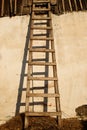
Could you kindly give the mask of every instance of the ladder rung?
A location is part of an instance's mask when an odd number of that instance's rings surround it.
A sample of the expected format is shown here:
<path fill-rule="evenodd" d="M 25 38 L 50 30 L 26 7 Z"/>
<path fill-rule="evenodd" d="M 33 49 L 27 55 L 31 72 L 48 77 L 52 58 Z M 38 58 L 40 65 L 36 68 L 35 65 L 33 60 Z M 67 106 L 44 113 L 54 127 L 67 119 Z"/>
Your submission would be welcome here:
<path fill-rule="evenodd" d="M 30 52 L 55 52 L 55 50 L 53 49 L 47 49 L 41 48 L 39 49 L 29 49 Z"/>
<path fill-rule="evenodd" d="M 61 116 L 61 112 L 26 112 L 26 114 L 25 112 L 26 116 Z"/>
<path fill-rule="evenodd" d="M 57 63 L 48 62 L 50 63 L 42 62 L 30 62 L 29 65 L 38 65 L 45 66 L 43 65 L 48 66 L 55 66 L 56 64 Z"/>
<path fill-rule="evenodd" d="M 51 27 L 43 27 L 37 26 L 39 27 L 31 27 L 31 29 L 35 29 L 44 30 L 48 29 L 46 30 L 51 30 L 53 28 Z"/>
<path fill-rule="evenodd" d="M 59 97 L 59 94 L 49 94 L 37 93 L 28 93 L 27 91 L 27 96 L 30 97 Z"/>
<path fill-rule="evenodd" d="M 33 11 L 50 11 L 50 9 L 43 8 L 37 9 L 39 8 L 33 8 L 32 12 Z"/>
<path fill-rule="evenodd" d="M 34 4 L 43 3 L 49 3 L 51 1 L 47 0 L 43 0 L 45 1 L 39 0 L 34 0 L 33 2 Z"/>
<path fill-rule="evenodd" d="M 37 16 L 34 17 L 33 15 L 32 20 L 51 20 L 51 18 L 49 17 L 35 17 Z"/>
<path fill-rule="evenodd" d="M 31 37 L 30 40 L 55 40 L 51 37 Z"/>
<path fill-rule="evenodd" d="M 53 81 L 57 80 L 57 77 L 29 77 L 29 80 L 39 80 L 43 81 L 46 80 Z"/>

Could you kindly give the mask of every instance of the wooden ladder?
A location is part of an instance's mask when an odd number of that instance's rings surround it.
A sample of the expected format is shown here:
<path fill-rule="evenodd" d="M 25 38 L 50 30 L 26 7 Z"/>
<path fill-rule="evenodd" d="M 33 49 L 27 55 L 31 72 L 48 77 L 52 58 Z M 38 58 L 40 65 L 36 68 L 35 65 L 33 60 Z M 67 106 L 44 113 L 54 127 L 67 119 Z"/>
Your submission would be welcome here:
<path fill-rule="evenodd" d="M 50 0 L 33 0 L 32 11 L 31 17 L 30 34 L 29 50 L 28 65 L 27 83 L 26 96 L 25 116 L 25 130 L 29 125 L 29 117 L 34 116 L 49 116 L 56 117 L 58 125 L 59 127 L 61 124 L 61 114 L 60 101 L 60 97 L 58 87 L 58 83 L 57 70 L 55 53 L 54 44 L 53 31 L 52 27 L 52 23 L 50 7 Z M 38 108 L 38 107 L 34 109 L 31 109 L 30 103 L 31 105 L 31 100 L 35 98 L 38 98 L 39 103 L 40 102 L 40 98 L 43 98 L 44 101 L 43 106 L 46 105 L 46 108 L 42 109 L 44 110 L 40 112 L 40 111 Z M 48 104 L 48 100 L 49 98 L 53 98 L 55 105 L 55 111 L 48 111 L 47 105 L 45 104 Z M 53 82 L 52 87 L 53 89 L 50 93 L 49 90 L 50 86 L 48 82 Z M 45 82 L 44 87 L 39 87 L 40 85 L 39 81 L 44 82 Z M 51 67 L 51 71 L 53 70 L 52 74 L 48 73 L 50 67 Z M 36 66 L 39 68 L 35 69 L 39 72 L 34 72 L 34 68 Z M 34 84 L 35 80 L 38 87 L 34 87 L 35 83 Z M 41 67 L 45 68 L 45 72 L 44 73 Z M 42 59 L 37 57 L 42 56 L 43 56 Z M 40 91 L 40 90 L 45 89 L 44 92 L 42 90 L 41 92 Z M 39 93 L 37 93 L 37 91 L 38 89 L 39 91 Z M 40 76 L 44 74 L 46 75 L 42 76 Z M 45 58 L 44 60 L 44 56 L 46 56 Z M 33 102 L 34 104 L 34 101 Z"/>

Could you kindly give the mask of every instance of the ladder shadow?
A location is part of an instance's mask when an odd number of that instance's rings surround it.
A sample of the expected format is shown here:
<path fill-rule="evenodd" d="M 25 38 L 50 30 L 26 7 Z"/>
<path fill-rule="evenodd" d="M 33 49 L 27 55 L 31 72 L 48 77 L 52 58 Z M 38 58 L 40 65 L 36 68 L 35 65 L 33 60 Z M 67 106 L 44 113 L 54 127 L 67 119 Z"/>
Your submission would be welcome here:
<path fill-rule="evenodd" d="M 22 106 L 21 103 L 22 93 L 24 90 L 23 86 L 24 84 L 24 80 L 25 76 L 27 76 L 25 73 L 26 66 L 27 62 L 27 55 L 29 50 L 28 45 L 29 45 L 30 33 L 30 29 L 31 19 L 30 17 L 29 21 L 27 34 L 26 39 L 24 51 L 23 57 L 21 70 L 20 79 L 18 91 L 17 101 L 16 106 L 15 116 L 16 115 L 19 113 L 20 113 L 20 107 Z"/>
<path fill-rule="evenodd" d="M 48 109 L 47 106 L 48 102 L 48 98 L 46 97 L 44 97 L 44 105 L 45 103 L 43 110 L 45 112 L 49 111 L 46 109 Z M 46 81 L 44 82 L 45 90 L 44 88 L 44 93 L 48 93 L 48 81 Z M 45 66 L 45 77 L 48 77 L 49 73 L 49 67 L 47 66 Z M 46 61 L 47 62 L 49 62 L 49 53 L 47 51 L 45 55 Z M 49 49 L 49 41 L 46 41 L 46 49 Z M 47 38 L 49 35 L 49 33 L 47 29 Z M 48 23 L 47 22 L 47 24 L 48 24 Z"/>
<path fill-rule="evenodd" d="M 48 102 L 48 97 L 44 97 L 43 100 L 44 101 L 35 102 L 33 98 L 33 103 L 32 101 L 33 104 L 30 103 L 30 105 L 33 105 L 33 112 L 34 110 L 34 106 L 37 105 L 43 105 L 43 112 L 47 112 L 48 110 L 48 104 L 47 106 Z M 42 76 L 43 74 L 44 77 L 48 77 L 49 75 L 49 67 L 47 66 L 45 66 L 44 71 L 40 72 L 34 72 L 33 71 L 32 76 Z M 35 87 L 32 88 L 32 92 L 33 90 L 37 90 L 36 91 L 40 89 L 41 91 L 42 89 L 45 94 L 49 93 L 48 92 L 48 85 L 49 85 L 47 80 L 45 81 L 44 82 L 43 87 L 39 86 Z M 32 61 L 37 62 L 49 62 L 49 52 L 45 52 L 45 57 L 43 58 L 38 58 L 32 59 Z M 40 48 L 38 49 L 43 48 L 49 49 L 49 41 L 47 40 L 46 39 L 45 44 L 46 45 L 42 46 L 37 45 L 39 46 L 35 46 L 32 48 Z M 47 29 L 45 36 L 49 37 L 49 32 Z M 49 22 L 48 24 L 48 20 L 47 23 L 43 23 L 46 24 L 47 24 L 48 27 Z M 35 26 L 37 24 L 38 26 L 38 23 L 35 23 Z M 40 36 L 40 34 L 37 34 L 37 36 Z M 43 35 L 45 34 L 41 34 L 41 36 Z"/>
<path fill-rule="evenodd" d="M 22 94 L 25 90 L 26 93 L 26 88 L 24 88 L 24 78 L 27 77 L 27 74 L 25 73 L 26 69 L 26 64 L 28 64 L 27 55 L 28 55 L 29 47 L 28 49 L 30 37 L 30 30 L 31 20 L 31 16 L 29 21 L 28 28 L 26 39 L 24 50 L 23 58 L 22 63 L 20 78 L 19 86 L 18 91 L 17 100 L 15 114 L 16 115 L 20 113 L 20 108 L 23 106 L 25 106 L 25 102 L 22 102 Z M 47 105 L 48 99 L 49 98 L 45 97 L 44 96 L 43 101 L 38 101 L 40 102 L 34 101 L 28 104 L 31 106 L 33 106 L 34 109 L 34 106 L 39 105 L 43 105 L 43 112 L 47 112 Z M 49 70 L 48 66 L 45 66 L 45 68 L 44 72 L 34 72 L 33 71 L 32 76 L 34 75 L 38 76 L 36 75 L 42 75 L 42 74 L 46 77 L 48 77 L 49 71 Z M 41 61 L 49 62 L 49 52 L 46 52 L 45 54 L 45 58 L 43 59 L 34 59 L 31 61 L 35 60 L 36 61 L 40 60 Z M 44 93 L 48 93 L 48 81 L 44 81 L 44 86 L 42 88 L 44 92 Z M 48 49 L 49 49 L 49 42 L 47 39 L 46 44 L 47 45 L 42 47 Z M 49 35 L 48 30 L 46 35 Z M 34 91 L 32 90 L 36 88 L 33 87 L 31 91 Z M 37 89 L 39 89 L 39 86 L 37 86 Z M 38 46 L 39 49 L 41 46 Z M 36 48 L 35 46 L 34 48 Z"/>
<path fill-rule="evenodd" d="M 30 106 L 33 106 L 33 112 L 34 110 L 34 106 L 37 105 L 43 105 L 43 112 L 47 112 L 48 110 L 47 106 L 48 102 L 48 97 L 44 97 L 43 100 L 44 101 L 40 101 L 38 102 L 34 101 L 34 98 L 33 101 L 34 102 L 30 103 Z M 38 86 L 36 87 L 32 86 L 34 87 L 29 90 L 32 90 L 33 93 L 33 90 L 37 90 L 36 91 L 40 89 L 41 91 L 42 89 L 45 94 L 48 93 L 48 81 L 47 80 L 45 81 L 44 82 L 43 86 Z M 43 74 L 44 77 L 48 77 L 49 73 L 49 67 L 47 66 L 45 66 L 44 71 L 40 72 L 34 72 L 33 71 L 32 76 L 38 77 L 36 76 L 42 76 Z M 49 52 L 46 52 L 45 54 L 45 58 L 38 58 L 32 59 L 32 61 L 37 62 L 43 62 L 41 61 L 45 62 L 49 62 Z M 46 41 L 46 46 L 43 46 L 43 48 L 49 49 L 49 41 Z M 38 46 L 39 49 L 41 46 Z"/>

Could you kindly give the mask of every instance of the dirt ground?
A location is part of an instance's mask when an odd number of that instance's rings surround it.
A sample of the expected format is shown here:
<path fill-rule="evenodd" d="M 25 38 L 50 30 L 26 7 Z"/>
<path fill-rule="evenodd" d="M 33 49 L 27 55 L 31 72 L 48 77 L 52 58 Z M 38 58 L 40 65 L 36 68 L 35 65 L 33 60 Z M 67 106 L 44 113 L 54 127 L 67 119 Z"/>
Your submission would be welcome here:
<path fill-rule="evenodd" d="M 30 117 L 29 120 L 29 128 L 28 126 L 27 130 L 59 130 L 59 129 L 58 127 L 55 119 L 50 117 Z M 87 121 L 79 121 L 79 120 L 75 118 L 72 118 L 68 119 L 62 119 L 62 125 L 60 129 L 61 130 L 87 130 Z M 19 115 L 15 117 L 14 117 L 8 121 L 4 124 L 0 126 L 0 130 L 24 130 L 24 113 L 23 113 Z"/>

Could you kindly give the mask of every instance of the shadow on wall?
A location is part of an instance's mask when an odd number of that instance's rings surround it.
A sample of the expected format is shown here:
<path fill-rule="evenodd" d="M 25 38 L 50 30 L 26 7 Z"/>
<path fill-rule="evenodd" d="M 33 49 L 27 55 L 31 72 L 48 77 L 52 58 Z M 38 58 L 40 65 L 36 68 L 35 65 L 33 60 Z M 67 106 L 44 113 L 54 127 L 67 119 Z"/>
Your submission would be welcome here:
<path fill-rule="evenodd" d="M 27 35 L 26 39 L 24 52 L 22 65 L 21 72 L 19 87 L 18 92 L 17 102 L 16 106 L 16 110 L 15 115 L 19 114 L 20 112 L 21 107 L 25 107 L 25 98 L 23 98 L 24 100 L 23 102 L 22 99 L 23 93 L 26 93 L 26 88 L 25 86 L 24 88 L 24 84 L 25 76 L 27 80 L 26 68 L 28 67 L 29 54 L 30 34 L 31 16 L 30 18 L 28 28 Z M 31 79 L 30 84 L 30 92 L 36 91 L 40 90 L 44 92 L 44 93 L 48 93 L 48 83 L 47 79 L 46 81 L 39 82 L 39 80 L 37 84 L 36 81 L 32 81 Z M 30 69 L 29 69 L 30 71 L 28 72 L 32 73 L 30 75 L 34 77 L 34 76 L 38 76 L 43 75 L 44 77 L 48 77 L 49 72 L 49 68 L 50 67 L 46 66 L 40 70 L 40 68 L 35 68 L 35 66 L 34 66 Z M 40 101 L 34 100 L 34 98 L 31 99 L 33 100 L 29 103 L 29 107 L 30 106 L 32 107 L 32 111 L 34 111 L 35 108 L 33 108 L 37 105 L 43 105 L 42 111 L 46 112 L 48 108 L 47 107 L 48 99 L 49 98 L 45 97 L 44 97 L 42 102 L 42 100 Z M 37 62 L 35 61 L 39 62 L 46 61 L 44 62 L 49 62 L 49 52 L 45 52 L 44 59 L 43 56 L 39 55 L 37 56 L 39 57 L 35 57 L 34 54 L 36 55 L 36 53 L 34 53 L 32 54 L 32 58 L 31 63 L 32 61 Z M 50 44 L 49 42 L 51 41 L 46 40 L 43 46 L 43 44 L 39 45 L 41 44 L 37 44 L 33 42 L 32 45 L 33 50 L 34 48 L 37 49 L 44 48 L 49 49 L 49 44 Z M 48 29 L 43 35 L 49 36 L 49 34 Z M 33 36 L 37 36 L 35 35 L 39 36 L 42 35 L 40 31 L 39 34 L 33 34 Z M 41 24 L 47 24 L 47 27 L 49 23 L 44 22 Z M 41 23 L 34 23 L 34 25 L 38 24 L 38 25 Z M 25 85 L 26 86 L 27 84 Z"/>
<path fill-rule="evenodd" d="M 16 110 L 15 115 L 17 115 L 20 111 L 20 107 L 22 104 L 21 105 L 22 92 L 25 91 L 23 87 L 24 83 L 24 79 L 26 75 L 25 76 L 25 72 L 27 61 L 27 55 L 29 50 L 28 45 L 29 45 L 30 33 L 30 28 L 31 20 L 30 18 L 29 22 L 27 34 L 26 39 L 25 45 L 23 58 L 21 71 L 20 80 L 18 92 L 17 102 L 16 106 Z"/>

